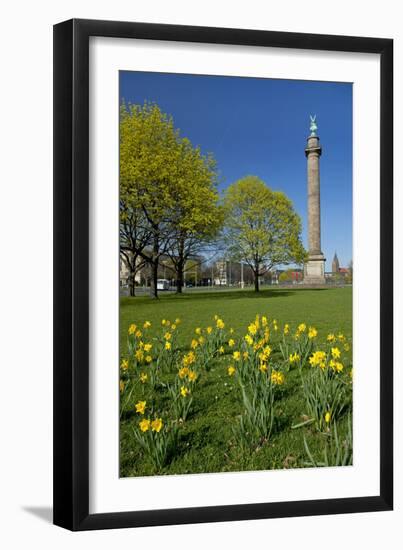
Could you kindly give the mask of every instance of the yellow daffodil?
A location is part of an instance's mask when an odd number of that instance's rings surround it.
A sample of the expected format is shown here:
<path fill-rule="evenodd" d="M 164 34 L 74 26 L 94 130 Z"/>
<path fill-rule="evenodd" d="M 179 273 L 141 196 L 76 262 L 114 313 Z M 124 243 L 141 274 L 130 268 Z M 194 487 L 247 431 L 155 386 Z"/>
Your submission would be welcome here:
<path fill-rule="evenodd" d="M 135 333 L 136 338 L 141 338 L 142 334 L 143 333 L 139 330 L 138 329 Z"/>
<path fill-rule="evenodd" d="M 292 353 L 294 354 L 290 354 L 289 359 L 290 364 L 292 364 L 299 361 L 300 359 L 300 355 L 296 352 Z"/>
<path fill-rule="evenodd" d="M 170 342 L 166 341 L 165 344 L 165 350 L 167 350 L 167 351 L 171 350 L 172 346 L 172 344 Z"/>
<path fill-rule="evenodd" d="M 234 366 L 232 365 L 229 366 L 227 371 L 229 376 L 233 376 L 236 370 Z"/>
<path fill-rule="evenodd" d="M 185 378 L 188 374 L 189 373 L 189 369 L 187 367 L 183 367 L 178 371 L 178 375 L 180 379 L 181 379 Z"/>
<path fill-rule="evenodd" d="M 159 433 L 162 428 L 163 424 L 162 418 L 155 418 L 151 423 L 152 432 L 153 431 Z"/>
<path fill-rule="evenodd" d="M 302 323 L 298 325 L 298 329 L 297 329 L 299 333 L 301 333 L 305 332 L 306 328 L 306 324 L 304 323 Z"/>
<path fill-rule="evenodd" d="M 149 430 L 150 428 L 150 420 L 145 418 L 139 422 L 139 426 L 142 432 L 145 432 Z"/>
<path fill-rule="evenodd" d="M 170 332 L 166 332 L 164 335 L 164 339 L 168 341 L 171 339 L 172 335 Z"/>
<path fill-rule="evenodd" d="M 309 327 L 308 334 L 308 338 L 311 339 L 315 338 L 316 337 L 318 333 L 317 334 L 317 329 L 314 327 Z"/>
<path fill-rule="evenodd" d="M 341 354 L 340 349 L 336 347 L 332 347 L 331 349 L 331 353 L 333 358 L 336 359 L 340 358 Z"/>
<path fill-rule="evenodd" d="M 342 342 L 345 341 L 345 336 L 341 333 L 340 332 L 337 336 L 338 340 Z"/>
<path fill-rule="evenodd" d="M 344 367 L 344 365 L 340 362 L 336 362 L 335 368 L 336 372 L 340 373 L 341 372 L 343 371 Z"/>
<path fill-rule="evenodd" d="M 120 380 L 119 389 L 120 387 L 120 393 L 124 393 L 123 392 L 125 388 L 125 382 L 122 380 Z"/>
<path fill-rule="evenodd" d="M 187 387 L 183 386 L 182 385 L 180 392 L 182 397 L 186 397 L 190 394 L 190 390 Z"/>
<path fill-rule="evenodd" d="M 247 334 L 244 338 L 246 342 L 250 345 L 253 345 L 253 339 L 251 335 L 249 334 Z"/>
<path fill-rule="evenodd" d="M 244 360 L 248 359 L 249 355 L 248 351 L 244 351 L 242 355 L 243 359 L 246 359 Z"/>
<path fill-rule="evenodd" d="M 205 338 L 202 336 L 201 335 L 198 339 L 199 344 L 201 345 L 205 342 Z"/>
<path fill-rule="evenodd" d="M 328 425 L 330 423 L 331 419 L 331 415 L 329 411 L 327 411 L 325 415 L 325 421 Z"/>
<path fill-rule="evenodd" d="M 149 352 L 152 348 L 152 344 L 150 343 L 144 345 L 144 350 L 145 352 Z"/>
<path fill-rule="evenodd" d="M 176 318 L 175 320 L 175 324 L 178 325 L 181 323 L 181 319 L 180 318 Z"/>
<path fill-rule="evenodd" d="M 140 362 L 143 360 L 144 356 L 143 350 L 139 349 L 137 351 L 136 349 L 135 356 L 136 360 Z"/>
<path fill-rule="evenodd" d="M 251 335 L 255 335 L 257 332 L 257 328 L 255 324 L 256 323 L 251 323 L 248 327 L 248 331 Z"/>
<path fill-rule="evenodd" d="M 128 329 L 128 334 L 131 335 L 135 334 L 136 330 L 137 330 L 137 326 L 135 324 L 131 324 Z"/>
<path fill-rule="evenodd" d="M 343 347 L 344 351 L 348 352 L 350 349 L 350 347 L 348 343 L 345 343 Z"/>
<path fill-rule="evenodd" d="M 207 332 L 207 334 L 211 334 L 212 330 L 213 330 L 211 326 L 208 326 L 206 330 Z"/>
<path fill-rule="evenodd" d="M 318 366 L 323 369 L 325 366 L 326 357 L 326 353 L 322 351 L 317 351 L 313 353 L 313 355 L 309 358 L 309 362 L 311 366 Z"/>
<path fill-rule="evenodd" d="M 147 363 L 151 363 L 152 361 L 152 356 L 148 355 L 146 357 L 145 355 L 145 360 Z"/>
<path fill-rule="evenodd" d="M 219 355 L 220 354 L 224 354 L 225 350 L 223 346 L 220 346 L 218 350 Z"/>
<path fill-rule="evenodd" d="M 171 326 L 171 330 L 174 331 L 175 331 L 177 327 L 176 328 L 176 324 L 172 324 Z"/>
<path fill-rule="evenodd" d="M 264 355 L 266 358 L 270 358 L 269 357 L 272 351 L 272 348 L 269 346 L 265 346 L 263 350 Z"/>
<path fill-rule="evenodd" d="M 195 371 L 189 370 L 188 375 L 188 379 L 191 383 L 192 382 L 196 381 L 197 377 L 197 373 Z"/>
<path fill-rule="evenodd" d="M 137 413 L 143 415 L 145 411 L 146 407 L 146 401 L 140 401 L 135 404 L 135 409 Z"/>
<path fill-rule="evenodd" d="M 229 347 L 233 347 L 235 344 L 235 340 L 233 339 L 229 339 L 228 344 Z"/>
<path fill-rule="evenodd" d="M 148 376 L 147 374 L 142 372 L 140 375 L 139 380 L 140 378 L 141 383 L 143 383 L 144 384 L 147 380 Z"/>
<path fill-rule="evenodd" d="M 241 355 L 239 351 L 234 351 L 233 353 L 233 357 L 235 361 L 239 361 L 241 357 Z"/>
<path fill-rule="evenodd" d="M 261 362 L 259 366 L 259 370 L 262 372 L 266 372 L 268 367 L 267 368 L 267 364 L 265 362 Z"/>
<path fill-rule="evenodd" d="M 195 330 L 196 335 L 201 335 L 202 331 L 203 330 L 199 327 L 198 326 Z"/>
<path fill-rule="evenodd" d="M 196 349 L 197 348 L 199 344 L 197 340 L 193 339 L 192 339 L 191 343 L 191 347 L 192 349 Z"/>
<path fill-rule="evenodd" d="M 196 359 L 196 357 L 193 351 L 189 351 L 188 354 L 187 354 L 184 356 L 182 361 L 184 366 L 186 367 L 194 363 Z"/>
<path fill-rule="evenodd" d="M 278 385 L 282 385 L 284 382 L 284 375 L 282 372 L 273 370 L 271 374 L 271 379 L 272 383 Z"/>
<path fill-rule="evenodd" d="M 121 363 L 121 365 L 120 365 L 122 370 L 127 370 L 129 366 L 129 363 L 127 359 L 123 359 Z"/>
<path fill-rule="evenodd" d="M 151 327 L 151 322 L 147 321 L 146 321 L 143 326 L 144 329 L 147 329 Z"/>
<path fill-rule="evenodd" d="M 161 324 L 163 326 L 167 325 L 166 324 L 166 320 L 164 319 L 162 319 Z"/>
<path fill-rule="evenodd" d="M 231 327 L 229 331 L 231 335 L 232 334 L 234 333 L 234 329 L 232 328 Z"/>
<path fill-rule="evenodd" d="M 333 333 L 329 333 L 331 334 L 328 334 L 326 340 L 327 338 L 327 341 L 331 343 L 335 341 L 336 339 L 335 335 Z"/>
<path fill-rule="evenodd" d="M 216 326 L 218 329 L 222 329 L 225 328 L 225 324 L 222 319 L 217 319 L 216 322 Z"/>
<path fill-rule="evenodd" d="M 268 323 L 268 320 L 266 316 L 262 316 L 262 320 L 261 318 L 262 323 L 262 327 L 266 327 Z"/>
<path fill-rule="evenodd" d="M 289 332 L 289 324 L 285 324 L 284 327 L 283 331 L 284 335 L 287 335 Z"/>

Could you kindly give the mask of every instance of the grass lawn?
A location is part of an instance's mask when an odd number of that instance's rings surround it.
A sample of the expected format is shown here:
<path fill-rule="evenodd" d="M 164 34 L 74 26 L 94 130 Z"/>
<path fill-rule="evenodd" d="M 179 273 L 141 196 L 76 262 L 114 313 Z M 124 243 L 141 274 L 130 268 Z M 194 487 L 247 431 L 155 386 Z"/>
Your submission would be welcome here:
<path fill-rule="evenodd" d="M 271 438 L 262 445 L 245 452 L 238 447 L 234 438 L 233 429 L 242 410 L 242 400 L 236 378 L 228 376 L 229 355 L 214 360 L 211 371 L 201 373 L 189 416 L 181 428 L 178 446 L 175 454 L 160 473 L 168 474 L 214 472 L 303 467 L 308 459 L 303 444 L 304 435 L 315 458 L 321 460 L 326 436 L 309 426 L 296 429 L 290 427 L 306 418 L 305 401 L 301 392 L 299 372 L 295 370 L 286 373 L 284 385 L 280 387 L 275 425 Z M 300 322 L 318 328 L 318 342 L 324 342 L 328 333 L 343 333 L 350 343 L 352 336 L 352 288 L 345 287 L 324 289 L 268 289 L 256 294 L 252 291 L 187 292 L 181 296 L 160 294 L 160 300 L 152 300 L 147 297 L 121 298 L 120 311 L 120 354 L 123 359 L 127 354 L 127 331 L 131 322 L 142 326 L 145 321 L 151 322 L 148 339 L 161 330 L 161 320 L 181 318 L 177 332 L 180 357 L 188 350 L 195 328 L 214 324 L 213 318 L 217 313 L 224 321 L 227 328 L 234 328 L 233 338 L 238 341 L 246 334 L 248 324 L 259 314 L 278 321 L 280 336 L 284 324 L 289 323 L 293 331 Z M 121 416 L 120 445 L 120 473 L 122 477 L 154 474 L 153 467 L 138 445 L 133 435 L 133 426 L 138 424 L 139 418 L 134 409 L 134 404 L 142 398 L 152 402 L 163 418 L 168 415 L 169 399 L 163 387 L 157 387 L 151 396 L 147 392 L 147 384 L 136 382 L 131 397 L 126 403 Z M 346 416 L 339 421 L 340 436 L 346 432 Z M 277 333 L 272 336 L 274 342 L 278 339 Z M 175 375 L 166 374 L 166 381 Z"/>

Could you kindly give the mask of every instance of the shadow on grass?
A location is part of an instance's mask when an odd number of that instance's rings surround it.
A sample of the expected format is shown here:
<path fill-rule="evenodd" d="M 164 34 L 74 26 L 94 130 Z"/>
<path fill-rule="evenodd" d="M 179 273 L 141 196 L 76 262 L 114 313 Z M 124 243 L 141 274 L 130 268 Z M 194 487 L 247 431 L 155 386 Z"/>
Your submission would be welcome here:
<path fill-rule="evenodd" d="M 162 301 L 172 303 L 190 300 L 194 301 L 201 300 L 215 299 L 226 300 L 253 299 L 255 300 L 290 296 L 299 291 L 295 290 L 266 289 L 259 292 L 241 290 L 229 291 L 228 290 L 184 293 L 180 295 L 176 294 L 166 294 L 160 293 L 159 300 L 152 299 L 148 296 L 126 297 L 121 297 L 120 302 L 121 306 L 130 305 L 134 303 L 141 303 L 145 301 L 151 305 L 160 303 Z M 325 289 L 311 289 L 314 290 L 327 290 Z"/>
<path fill-rule="evenodd" d="M 315 293 L 332 290 L 338 290 L 346 287 L 302 287 L 265 288 L 256 293 L 254 290 L 240 290 L 242 289 L 230 290 L 224 289 L 220 291 L 214 290 L 215 291 L 207 290 L 188 292 L 181 294 L 177 294 L 173 292 L 168 293 L 160 292 L 158 299 L 152 298 L 147 294 L 138 295 L 134 297 L 120 296 L 120 303 L 121 307 L 130 306 L 137 303 L 158 304 L 162 302 L 173 303 L 190 300 L 194 301 L 211 299 L 215 300 L 219 298 L 225 300 L 254 299 L 252 300 L 267 299 L 294 296 L 299 293 L 303 294 L 310 293 Z"/>

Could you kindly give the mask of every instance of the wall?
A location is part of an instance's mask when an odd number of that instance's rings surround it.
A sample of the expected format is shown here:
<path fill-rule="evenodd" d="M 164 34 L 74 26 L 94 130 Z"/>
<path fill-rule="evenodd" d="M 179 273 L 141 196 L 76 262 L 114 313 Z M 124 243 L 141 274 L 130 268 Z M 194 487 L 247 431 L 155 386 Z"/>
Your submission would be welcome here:
<path fill-rule="evenodd" d="M 246 548 L 261 543 L 265 546 L 302 549 L 323 548 L 327 550 L 363 546 L 369 549 L 381 547 L 397 548 L 403 520 L 401 463 L 402 459 L 402 399 L 396 406 L 396 510 L 390 513 L 292 519 L 73 534 L 54 527 L 49 523 L 51 499 L 51 387 L 52 343 L 51 337 L 52 157 L 52 24 L 72 17 L 127 20 L 205 25 L 395 38 L 396 152 L 402 150 L 403 36 L 398 10 L 400 3 L 389 0 L 381 2 L 340 0 L 333 4 L 315 0 L 307 3 L 296 0 L 277 2 L 204 0 L 200 3 L 158 0 L 146 2 L 69 0 L 28 2 L 15 0 L 4 4 L 2 10 L 2 82 L 0 90 L 1 190 L 6 196 L 0 201 L 1 247 L 2 261 L 0 292 L 0 310 L 3 318 L 0 344 L 2 381 L 0 402 L 2 425 L 1 479 L 0 492 L 2 527 L 0 537 L 7 549 L 30 547 L 84 549 L 90 544 L 100 549 L 113 547 L 162 548 Z M 402 160 L 396 155 L 395 181 L 402 180 Z M 402 383 L 402 376 L 396 363 L 396 395 Z M 396 204 L 402 205 L 402 187 L 396 189 Z M 397 225 L 397 252 L 403 225 L 401 220 Z M 403 347 L 400 342 L 395 354 L 397 362 Z M 402 327 L 399 312 L 396 335 Z M 396 300 L 402 301 L 401 291 Z M 401 253 L 399 263 L 403 269 Z"/>

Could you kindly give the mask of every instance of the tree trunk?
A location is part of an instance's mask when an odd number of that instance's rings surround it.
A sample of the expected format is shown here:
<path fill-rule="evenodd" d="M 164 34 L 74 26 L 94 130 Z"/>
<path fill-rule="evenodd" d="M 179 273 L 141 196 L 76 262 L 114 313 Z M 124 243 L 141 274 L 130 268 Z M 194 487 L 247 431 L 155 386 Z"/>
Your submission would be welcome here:
<path fill-rule="evenodd" d="M 254 273 L 254 282 L 255 292 L 259 292 L 259 274 L 255 272 Z"/>
<path fill-rule="evenodd" d="M 259 292 L 259 278 L 260 266 L 258 260 L 256 256 L 254 263 L 254 270 L 253 268 L 254 280 L 255 292 Z"/>
<path fill-rule="evenodd" d="M 136 295 L 135 290 L 135 272 L 132 271 L 129 276 L 129 294 L 132 298 L 133 297 Z"/>
<path fill-rule="evenodd" d="M 177 280 L 177 288 L 176 292 L 181 295 L 184 284 L 184 269 L 185 265 L 184 252 L 184 239 L 181 237 L 179 237 L 179 246 L 178 255 L 179 257 L 176 264 Z"/>
<path fill-rule="evenodd" d="M 150 297 L 153 298 L 158 299 L 158 290 L 157 286 L 158 276 L 158 270 L 159 264 L 157 259 L 156 261 L 151 264 L 151 269 L 150 290 Z"/>
<path fill-rule="evenodd" d="M 183 265 L 181 264 L 179 264 L 177 270 L 177 287 L 176 292 L 181 295 L 184 284 L 184 280 Z"/>
<path fill-rule="evenodd" d="M 150 297 L 153 298 L 158 299 L 158 292 L 157 283 L 158 279 L 159 257 L 159 243 L 158 232 L 155 232 L 154 234 L 152 255 L 151 264 L 151 278 L 150 293 Z"/>

